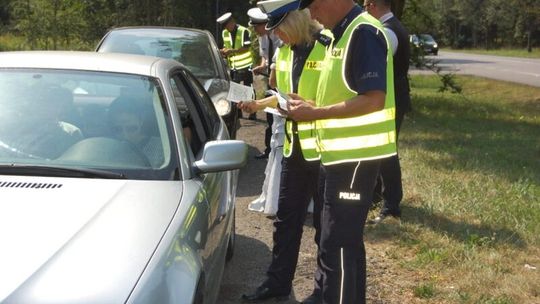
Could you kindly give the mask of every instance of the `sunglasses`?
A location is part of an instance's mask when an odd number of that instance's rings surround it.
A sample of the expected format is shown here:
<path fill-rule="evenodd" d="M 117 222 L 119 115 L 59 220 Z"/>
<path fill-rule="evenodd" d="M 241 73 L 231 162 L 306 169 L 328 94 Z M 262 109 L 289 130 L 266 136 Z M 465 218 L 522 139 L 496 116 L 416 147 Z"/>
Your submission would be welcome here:
<path fill-rule="evenodd" d="M 113 126 L 113 131 L 116 133 L 134 133 L 138 131 L 139 131 L 140 127 L 139 125 L 115 125 L 117 126 Z"/>

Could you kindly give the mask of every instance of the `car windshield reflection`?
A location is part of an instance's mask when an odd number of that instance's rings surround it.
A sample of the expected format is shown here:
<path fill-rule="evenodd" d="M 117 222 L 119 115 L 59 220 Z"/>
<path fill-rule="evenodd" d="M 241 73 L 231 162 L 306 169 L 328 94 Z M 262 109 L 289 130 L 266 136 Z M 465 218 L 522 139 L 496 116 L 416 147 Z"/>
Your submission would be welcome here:
<path fill-rule="evenodd" d="M 124 31 L 120 30 L 111 32 L 103 42 L 99 49 L 100 52 L 110 52 L 136 54 L 160 57 L 164 58 L 177 60 L 186 66 L 198 79 L 202 83 L 211 78 L 218 78 L 219 74 L 217 66 L 213 59 L 211 45 L 205 35 L 195 32 L 185 30 L 163 31 L 159 31 L 151 29 L 139 29 L 135 30 Z"/>
<path fill-rule="evenodd" d="M 7 69 L 0 71 L 0 150 L 0 164 L 43 166 L 41 168 L 72 167 L 111 171 L 132 178 L 152 179 L 158 176 L 169 176 L 172 174 L 159 171 L 170 171 L 173 165 L 172 150 L 173 145 L 168 119 L 164 112 L 161 90 L 154 79 L 142 76 L 108 73 L 54 70 Z"/>

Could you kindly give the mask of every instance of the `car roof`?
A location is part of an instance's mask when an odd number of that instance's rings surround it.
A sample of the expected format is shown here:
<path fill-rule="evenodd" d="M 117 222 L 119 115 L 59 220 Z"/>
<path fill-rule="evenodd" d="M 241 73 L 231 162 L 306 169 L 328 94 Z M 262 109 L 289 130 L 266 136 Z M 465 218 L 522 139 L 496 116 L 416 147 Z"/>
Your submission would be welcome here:
<path fill-rule="evenodd" d="M 19 52 L 0 52 L 0 68 L 32 68 L 55 69 L 82 70 L 135 74 L 149 76 L 154 76 L 153 69 L 156 65 L 176 65 L 181 66 L 181 64 L 173 60 L 149 56 L 114 53 L 80 52 L 75 51 L 23 51 Z"/>
<path fill-rule="evenodd" d="M 151 30 L 160 31 L 185 31 L 197 33 L 205 35 L 209 35 L 210 33 L 209 31 L 205 30 L 198 29 L 192 28 L 178 27 L 156 26 L 128 26 L 126 27 L 119 27 L 110 29 L 108 32 L 119 31 L 129 31 L 146 30 L 153 31 Z"/>

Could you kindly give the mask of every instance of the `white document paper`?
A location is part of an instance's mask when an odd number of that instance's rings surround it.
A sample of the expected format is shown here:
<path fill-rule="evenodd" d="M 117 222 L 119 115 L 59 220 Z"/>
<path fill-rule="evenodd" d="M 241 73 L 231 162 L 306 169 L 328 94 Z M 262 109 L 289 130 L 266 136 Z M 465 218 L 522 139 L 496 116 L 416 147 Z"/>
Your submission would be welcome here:
<path fill-rule="evenodd" d="M 269 92 L 276 96 L 278 103 L 278 107 L 285 112 L 289 111 L 288 110 L 288 100 L 290 100 L 290 97 L 286 94 L 280 91 L 276 92 L 277 91 L 267 91 Z M 287 117 L 286 113 L 282 114 L 278 109 L 274 108 L 267 107 L 262 111 L 269 113 L 280 116 L 281 117 Z"/>
<path fill-rule="evenodd" d="M 283 92 L 277 92 L 279 93 L 275 94 L 278 100 L 278 102 L 279 108 L 286 112 L 288 111 L 288 100 L 291 98 L 287 95 L 282 93 Z"/>
<path fill-rule="evenodd" d="M 230 87 L 229 92 L 227 98 L 230 101 L 235 102 L 246 101 L 250 101 L 254 99 L 254 91 L 252 87 L 251 86 L 247 86 L 230 81 Z"/>
<path fill-rule="evenodd" d="M 263 111 L 268 113 L 276 115 L 282 117 L 287 117 L 287 116 L 282 114 L 275 108 L 266 107 Z"/>

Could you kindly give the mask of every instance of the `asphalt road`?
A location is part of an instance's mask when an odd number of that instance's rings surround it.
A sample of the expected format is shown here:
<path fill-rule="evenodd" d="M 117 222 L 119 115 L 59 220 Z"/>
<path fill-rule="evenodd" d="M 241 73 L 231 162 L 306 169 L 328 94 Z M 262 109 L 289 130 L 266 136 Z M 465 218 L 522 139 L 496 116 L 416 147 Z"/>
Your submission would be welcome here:
<path fill-rule="evenodd" d="M 500 80 L 540 87 L 540 59 L 534 59 L 471 54 L 452 52 L 446 52 L 440 51 L 438 56 L 428 56 L 427 58 L 439 61 L 439 65 L 444 72 L 450 72 L 458 74 L 466 74 Z M 420 71 L 411 67 L 411 74 L 424 73 L 432 73 L 429 71 Z"/>

